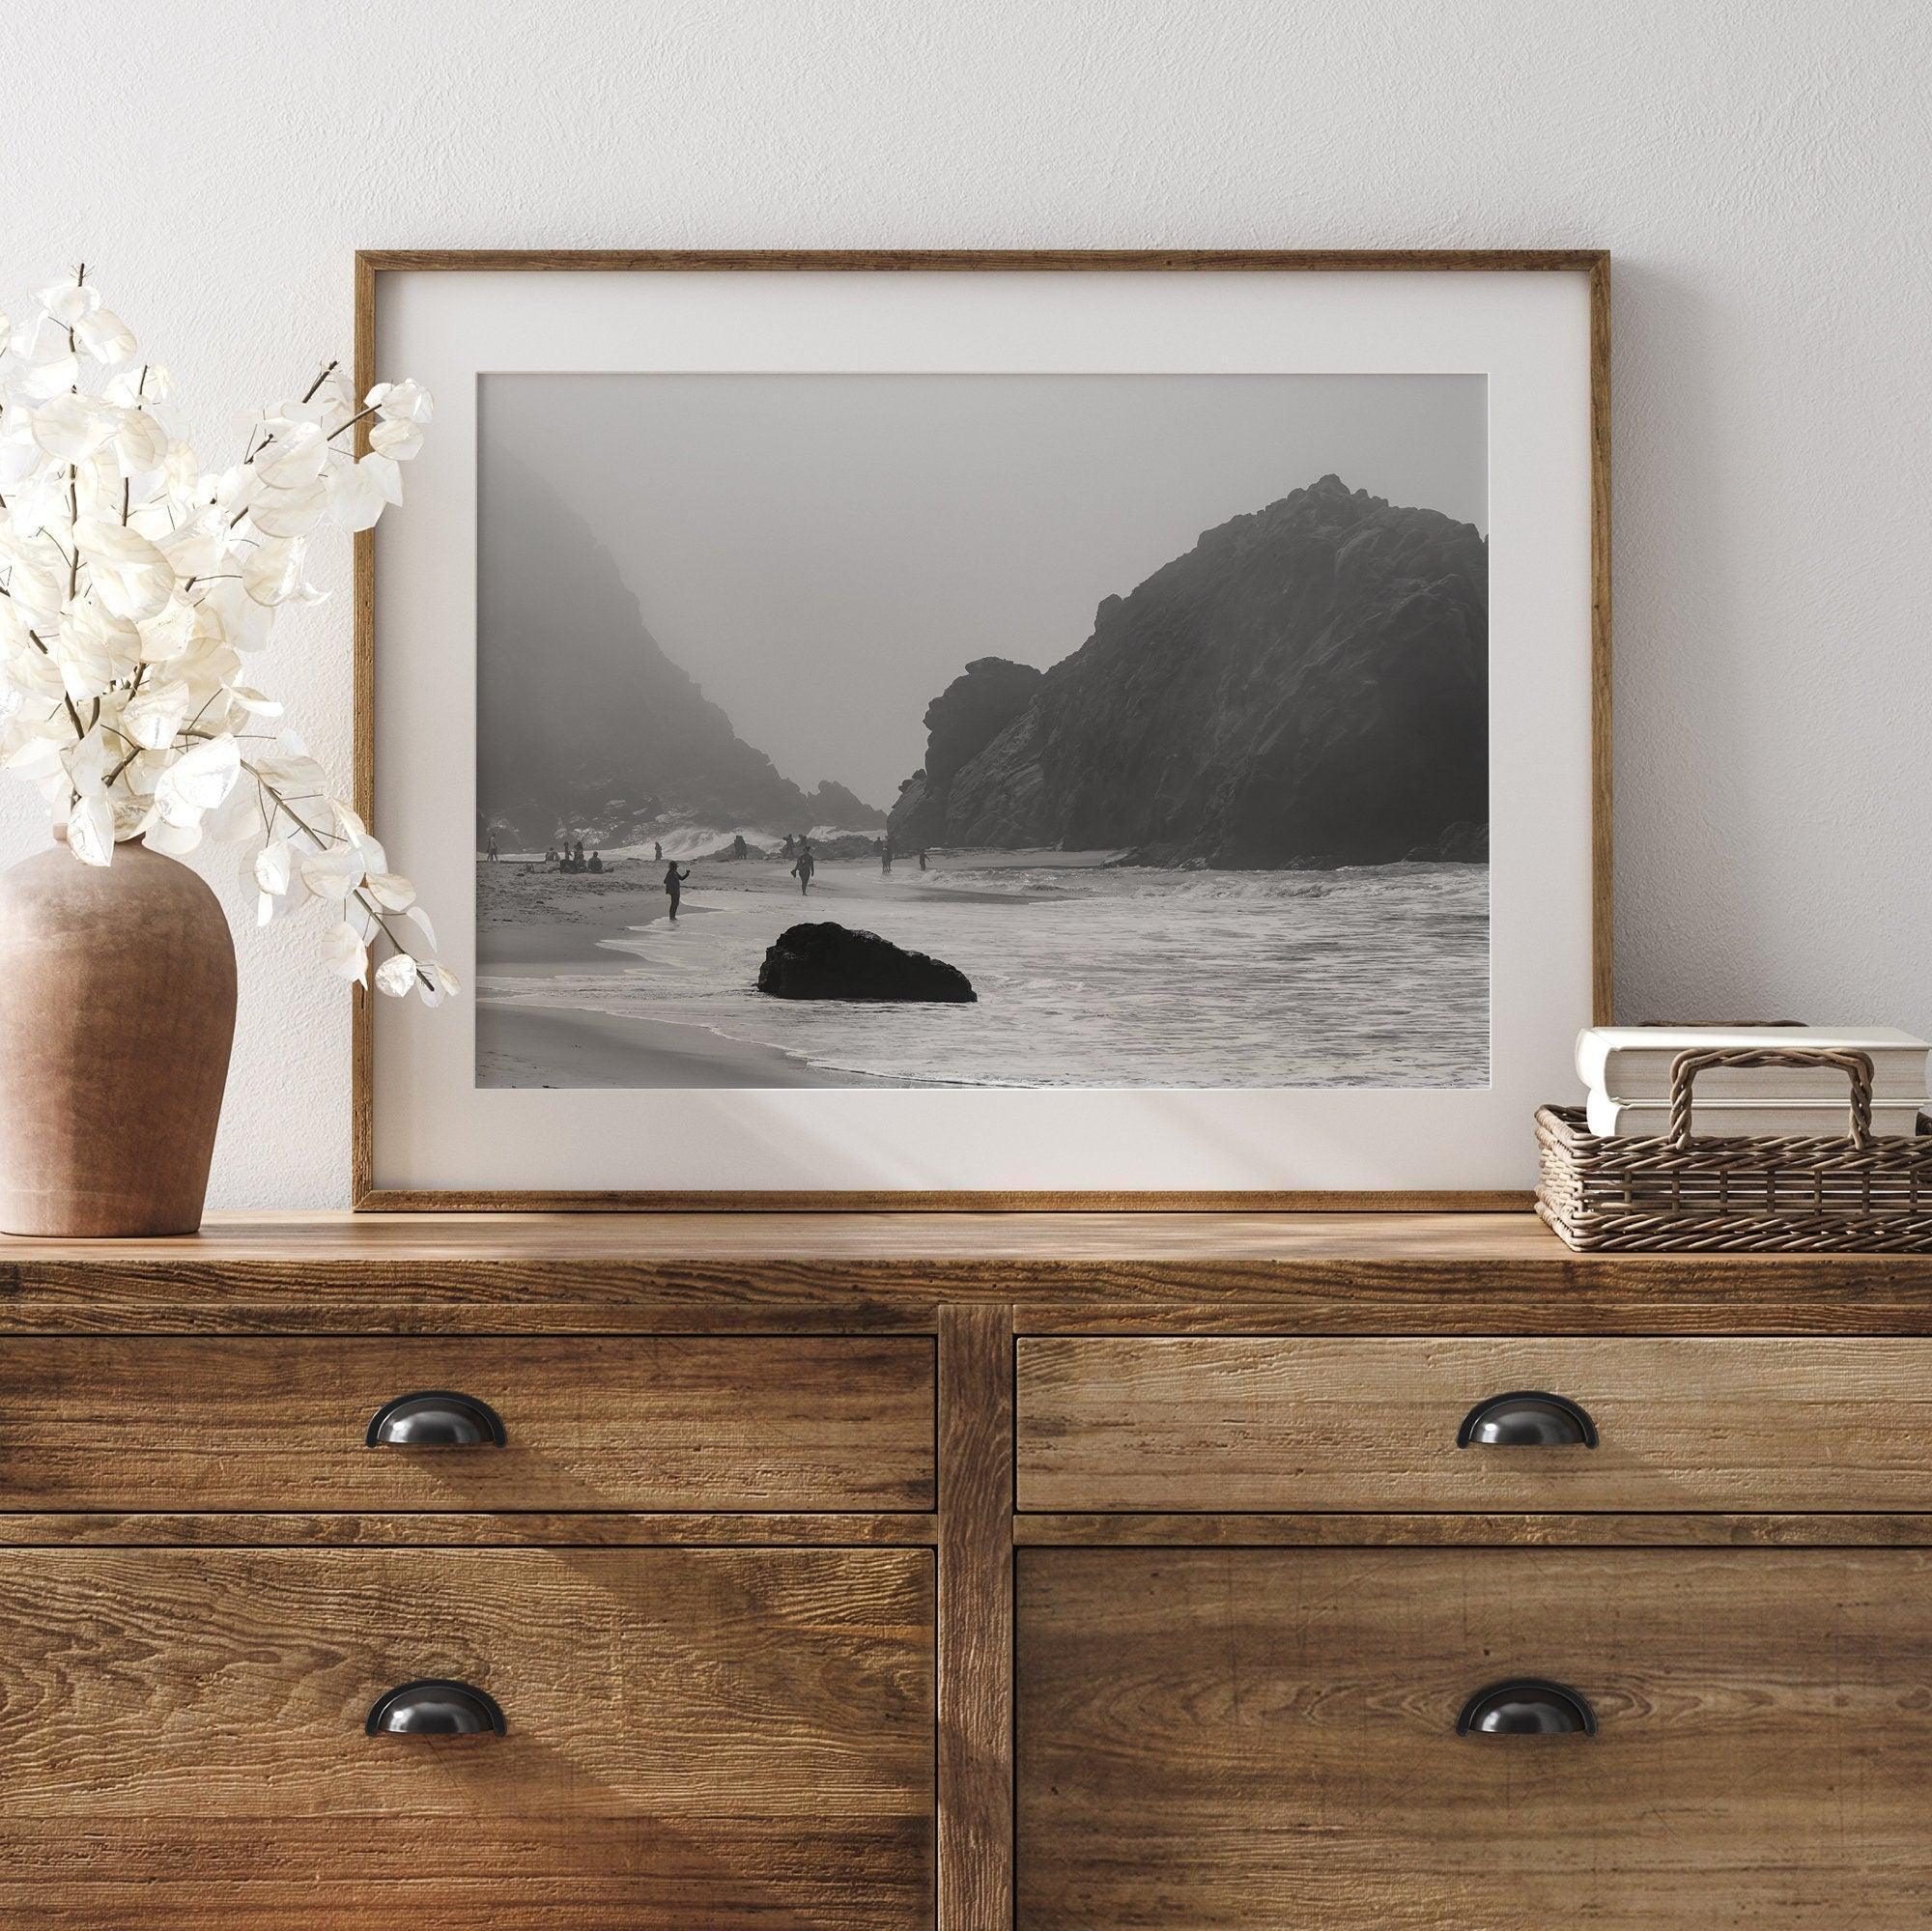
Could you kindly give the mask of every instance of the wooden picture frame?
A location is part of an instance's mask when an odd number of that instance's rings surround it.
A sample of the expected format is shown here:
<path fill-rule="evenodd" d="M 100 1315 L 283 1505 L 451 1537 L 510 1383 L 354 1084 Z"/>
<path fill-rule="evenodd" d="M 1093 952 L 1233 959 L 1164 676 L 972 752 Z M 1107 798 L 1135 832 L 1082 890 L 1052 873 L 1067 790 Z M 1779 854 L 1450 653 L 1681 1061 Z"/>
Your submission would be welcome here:
<path fill-rule="evenodd" d="M 383 278 L 402 275 L 751 272 L 1140 274 L 1332 272 L 1570 274 L 1588 279 L 1588 354 L 1591 1018 L 1601 1024 L 1612 1018 L 1609 316 L 1610 257 L 1604 250 L 866 250 L 808 251 L 553 250 L 359 250 L 355 267 L 355 360 L 358 394 L 388 371 L 379 368 L 378 290 Z M 1410 1209 L 1505 1211 L 1528 1206 L 1526 1191 L 1183 1190 L 1179 1191 L 625 1190 L 419 1189 L 377 1183 L 373 997 L 358 987 L 354 1017 L 352 1198 L 357 1211 L 437 1210 L 905 1211 Z M 354 753 L 355 808 L 377 824 L 375 712 L 377 632 L 375 532 L 354 538 Z"/>

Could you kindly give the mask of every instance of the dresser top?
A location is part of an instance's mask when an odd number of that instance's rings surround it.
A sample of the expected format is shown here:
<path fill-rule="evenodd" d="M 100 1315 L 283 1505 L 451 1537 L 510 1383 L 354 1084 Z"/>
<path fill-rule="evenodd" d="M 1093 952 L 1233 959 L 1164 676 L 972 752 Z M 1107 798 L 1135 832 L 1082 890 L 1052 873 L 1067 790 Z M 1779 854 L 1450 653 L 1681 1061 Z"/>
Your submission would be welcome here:
<path fill-rule="evenodd" d="M 196 1235 L 96 1240 L 0 1235 L 0 1272 L 47 1266 L 191 1271 L 270 1265 L 305 1268 L 497 1265 L 536 1269 L 637 1266 L 667 1269 L 772 1263 L 836 1268 L 844 1264 L 967 1270 L 1129 1265 L 1265 1273 L 1280 1269 L 1415 1264 L 1464 1269 L 1683 1272 L 1732 1269 L 1841 1281 L 1877 1274 L 1932 1285 L 1932 1255 L 1746 1253 L 1578 1255 L 1565 1245 L 1531 1212 L 1455 1211 L 1018 1211 L 311 1212 L 213 1213 Z"/>
<path fill-rule="evenodd" d="M 945 1306 L 1009 1305 L 1023 1330 L 1369 1333 L 1932 1332 L 1932 1255 L 1583 1255 L 1571 1252 L 1529 1213 L 1094 1211 L 217 1215 L 194 1237 L 89 1242 L 0 1237 L 0 1334 L 98 1332 L 647 1332 L 799 1327 L 927 1330 Z"/>
<path fill-rule="evenodd" d="M 307 1263 L 518 1261 L 571 1263 L 780 1259 L 1071 1262 L 1167 1258 L 1228 1261 L 1415 1259 L 1483 1262 L 1565 1259 L 1569 1252 L 1531 1212 L 758 1212 L 215 1213 L 195 1236 L 97 1242 L 0 1236 L 0 1266 L 46 1261 L 197 1264 L 269 1261 Z"/>

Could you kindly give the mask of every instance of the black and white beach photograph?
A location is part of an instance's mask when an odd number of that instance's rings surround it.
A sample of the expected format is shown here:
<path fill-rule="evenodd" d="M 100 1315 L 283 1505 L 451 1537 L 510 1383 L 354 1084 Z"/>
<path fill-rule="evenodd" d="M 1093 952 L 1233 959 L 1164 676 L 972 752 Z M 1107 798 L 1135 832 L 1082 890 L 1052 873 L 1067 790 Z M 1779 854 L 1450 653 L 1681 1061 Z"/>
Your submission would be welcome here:
<path fill-rule="evenodd" d="M 476 1086 L 487 1088 L 1483 1088 L 1490 1074 L 1487 383 L 1481 375 L 490 374 L 479 380 Z"/>

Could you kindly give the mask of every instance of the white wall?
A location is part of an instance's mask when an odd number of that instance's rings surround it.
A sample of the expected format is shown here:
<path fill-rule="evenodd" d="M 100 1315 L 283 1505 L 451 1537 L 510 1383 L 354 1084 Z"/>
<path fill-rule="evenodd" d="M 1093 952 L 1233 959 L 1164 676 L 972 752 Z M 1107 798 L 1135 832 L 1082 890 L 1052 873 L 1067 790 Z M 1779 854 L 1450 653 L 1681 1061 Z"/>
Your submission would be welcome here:
<path fill-rule="evenodd" d="M 1606 245 L 1615 252 L 1617 965 L 1624 1016 L 1867 1018 L 1932 1030 L 1924 723 L 1932 692 L 1932 414 L 1925 230 L 1932 13 L 1917 0 L 76 0 L 0 12 L 0 308 L 81 257 L 177 383 L 211 449 L 234 407 L 279 394 L 351 338 L 351 253 L 357 245 Z M 215 1206 L 336 1206 L 347 1200 L 348 1003 L 313 967 L 310 933 L 240 931 L 243 1013 L 214 1186 Z M 321 754 L 347 771 L 347 595 L 280 639 L 265 674 Z M 38 799 L 0 799 L 0 863 L 44 838 Z"/>

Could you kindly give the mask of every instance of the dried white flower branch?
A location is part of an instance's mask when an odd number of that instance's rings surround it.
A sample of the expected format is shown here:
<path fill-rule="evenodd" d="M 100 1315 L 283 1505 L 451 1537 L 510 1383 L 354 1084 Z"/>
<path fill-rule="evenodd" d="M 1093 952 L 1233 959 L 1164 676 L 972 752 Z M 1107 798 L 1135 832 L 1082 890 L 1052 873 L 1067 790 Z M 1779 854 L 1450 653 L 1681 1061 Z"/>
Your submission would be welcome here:
<path fill-rule="evenodd" d="M 365 530 L 401 496 L 401 467 L 420 449 L 433 400 L 415 382 L 377 385 L 356 407 L 330 362 L 300 398 L 251 411 L 242 461 L 210 472 L 172 426 L 168 372 L 137 357 L 136 338 L 89 283 L 84 270 L 41 293 L 35 317 L 16 335 L 0 314 L 0 764 L 41 788 L 78 861 L 107 866 L 117 842 L 139 838 L 162 854 L 184 856 L 207 839 L 243 842 L 243 875 L 258 891 L 258 923 L 311 901 L 332 914 L 321 943 L 328 969 L 366 985 L 375 950 L 389 949 L 373 972 L 378 989 L 436 1005 L 459 987 L 435 957 L 435 933 L 411 886 L 296 735 L 279 729 L 282 707 L 242 679 L 242 657 L 267 643 L 280 608 L 323 599 L 302 574 L 307 539 L 322 524 Z M 368 451 L 357 458 L 353 431 L 366 423 Z"/>

